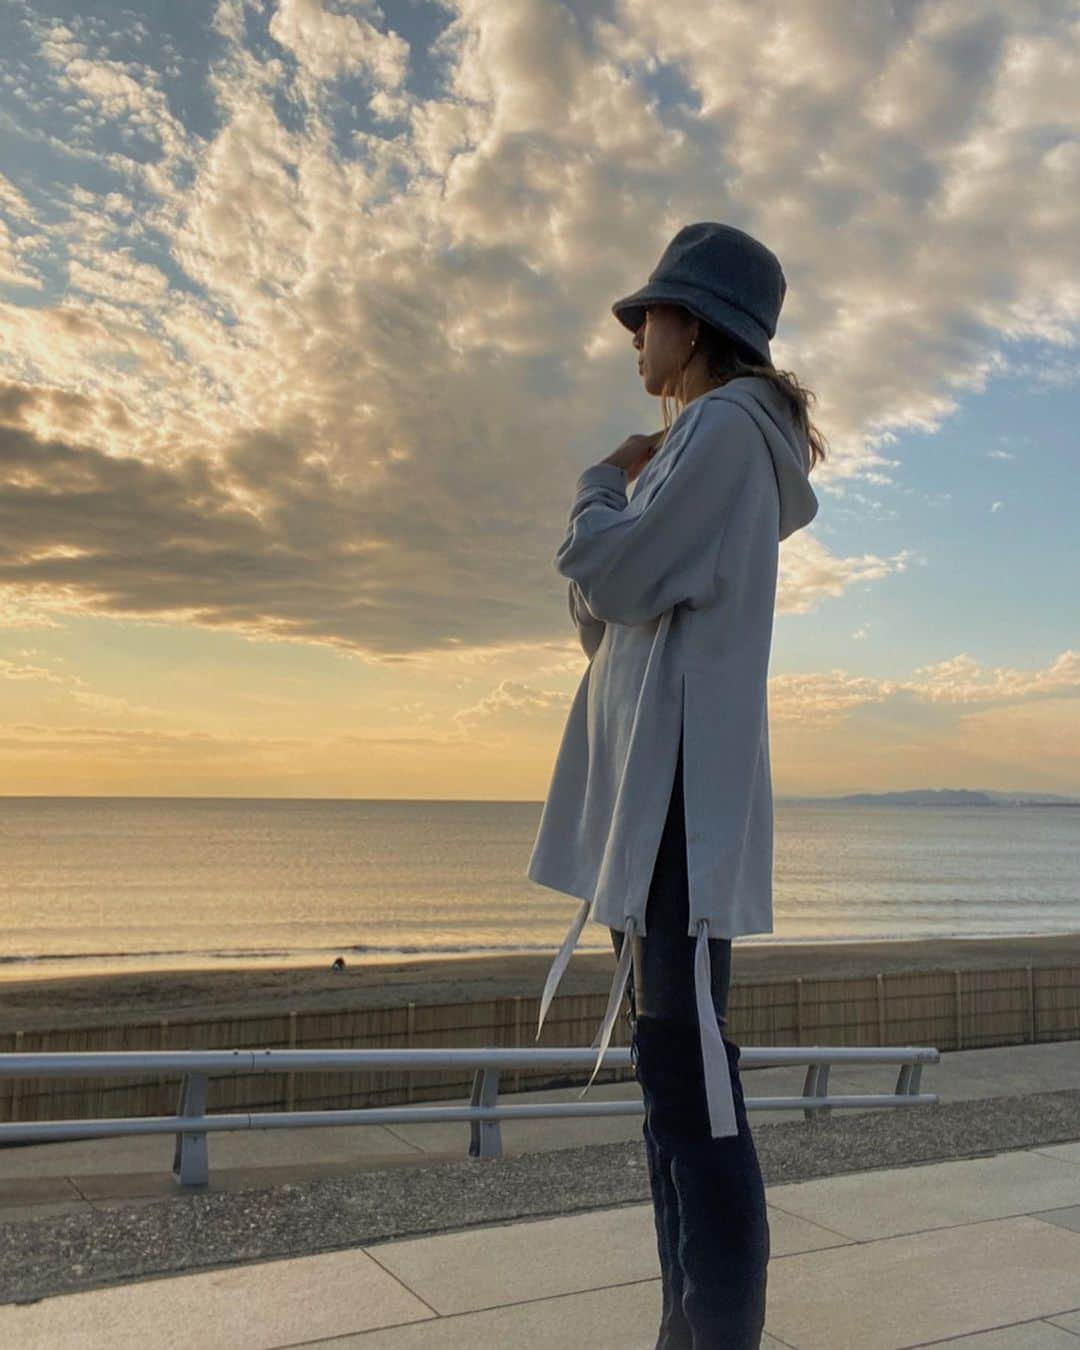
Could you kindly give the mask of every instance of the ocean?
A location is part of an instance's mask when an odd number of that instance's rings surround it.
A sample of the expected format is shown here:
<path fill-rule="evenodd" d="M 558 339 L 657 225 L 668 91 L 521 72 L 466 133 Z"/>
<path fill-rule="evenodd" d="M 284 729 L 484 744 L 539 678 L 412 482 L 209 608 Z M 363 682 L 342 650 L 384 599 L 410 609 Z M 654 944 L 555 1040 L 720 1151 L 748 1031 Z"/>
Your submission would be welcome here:
<path fill-rule="evenodd" d="M 0 915 L 5 939 L 0 957 L 0 981 L 129 971 L 299 965 L 422 956 L 555 951 L 579 903 L 575 898 L 537 886 L 524 876 L 540 816 L 540 802 L 401 801 L 304 799 L 4 797 L 0 799 Z M 1056 934 L 1080 929 L 1080 808 L 784 804 L 775 806 L 774 932 L 737 938 L 736 944 Z M 607 930 L 588 924 L 579 949 L 612 950 Z"/>

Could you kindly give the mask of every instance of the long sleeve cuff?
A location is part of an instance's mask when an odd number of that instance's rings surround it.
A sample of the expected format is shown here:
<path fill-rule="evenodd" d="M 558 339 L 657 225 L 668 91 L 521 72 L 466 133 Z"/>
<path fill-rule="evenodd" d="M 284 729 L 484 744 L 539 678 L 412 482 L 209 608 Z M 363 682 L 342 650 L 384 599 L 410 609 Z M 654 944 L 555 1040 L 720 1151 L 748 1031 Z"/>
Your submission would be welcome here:
<path fill-rule="evenodd" d="M 578 491 L 599 486 L 625 492 L 629 477 L 628 470 L 613 464 L 600 462 L 585 469 L 579 477 L 577 484 Z"/>

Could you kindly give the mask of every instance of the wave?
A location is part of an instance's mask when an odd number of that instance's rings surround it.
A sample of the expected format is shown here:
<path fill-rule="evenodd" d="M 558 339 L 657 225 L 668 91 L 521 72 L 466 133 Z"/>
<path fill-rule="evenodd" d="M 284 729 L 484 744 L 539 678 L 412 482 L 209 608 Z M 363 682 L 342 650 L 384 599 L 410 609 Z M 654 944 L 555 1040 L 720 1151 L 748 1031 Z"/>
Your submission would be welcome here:
<path fill-rule="evenodd" d="M 438 945 L 430 942 L 410 944 L 357 944 L 311 947 L 222 949 L 155 949 L 120 952 L 116 951 L 47 952 L 17 955 L 0 955 L 0 966 L 49 962 L 105 960 L 119 962 L 138 960 L 173 958 L 216 960 L 296 959 L 311 956 L 354 954 L 381 955 L 415 955 L 433 957 L 448 955 L 479 955 L 493 953 L 555 952 L 559 939 L 548 942 L 523 942 L 456 945 Z M 582 941 L 578 950 L 612 950 L 610 942 L 591 944 Z"/>
<path fill-rule="evenodd" d="M 181 959 L 187 962 L 248 961 L 273 960 L 294 961 L 351 954 L 381 957 L 462 957 L 500 954 L 555 953 L 560 939 L 549 941 L 460 944 L 426 942 L 266 948 L 152 949 L 121 952 L 113 951 L 45 952 L 16 955 L 0 955 L 0 967 L 68 962 L 109 962 L 119 964 L 150 960 Z M 998 940 L 1006 938 L 1071 936 L 1076 930 L 1000 930 L 992 931 L 950 931 L 913 933 L 909 930 L 886 934 L 804 935 L 753 934 L 735 939 L 737 945 L 877 944 L 929 940 Z M 583 939 L 577 950 L 612 952 L 610 940 L 606 939 L 591 943 Z"/>

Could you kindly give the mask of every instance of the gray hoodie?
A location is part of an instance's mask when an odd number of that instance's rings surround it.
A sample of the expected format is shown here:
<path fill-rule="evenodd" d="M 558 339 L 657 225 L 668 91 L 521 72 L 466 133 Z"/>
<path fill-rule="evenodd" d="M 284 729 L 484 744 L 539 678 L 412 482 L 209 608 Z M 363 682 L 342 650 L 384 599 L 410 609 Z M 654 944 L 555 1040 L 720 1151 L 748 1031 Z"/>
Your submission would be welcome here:
<path fill-rule="evenodd" d="M 819 504 L 808 478 L 810 449 L 808 438 L 794 420 L 787 399 L 770 380 L 762 377 L 745 377 L 730 382 L 710 395 L 735 401 L 751 415 L 761 431 L 771 456 L 778 486 L 780 504 L 778 538 L 781 542 L 815 518 Z"/>
<path fill-rule="evenodd" d="M 650 883 L 673 784 L 679 739 L 682 733 L 691 938 L 696 936 L 695 985 L 713 1135 L 736 1133 L 727 1057 L 711 1000 L 708 939 L 772 931 L 772 800 L 767 717 L 767 683 L 780 541 L 814 519 L 819 504 L 808 480 L 809 446 L 778 390 L 762 376 L 735 380 L 696 399 L 681 412 L 627 499 L 627 472 L 611 464 L 597 463 L 581 473 L 564 540 L 555 554 L 556 569 L 569 580 L 569 608 L 589 660 L 571 704 L 526 875 L 534 882 L 580 898 L 581 904 L 549 973 L 541 1002 L 540 1025 L 587 919 L 644 936 Z M 598 1039 L 600 1067 L 629 972 L 632 942 L 625 940 Z"/>

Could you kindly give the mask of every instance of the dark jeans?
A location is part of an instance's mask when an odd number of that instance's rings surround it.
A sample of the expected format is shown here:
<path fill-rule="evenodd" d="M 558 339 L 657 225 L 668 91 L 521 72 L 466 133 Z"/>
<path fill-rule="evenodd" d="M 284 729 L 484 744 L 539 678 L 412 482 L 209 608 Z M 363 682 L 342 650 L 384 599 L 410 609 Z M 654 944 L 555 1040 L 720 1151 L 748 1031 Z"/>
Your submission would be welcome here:
<path fill-rule="evenodd" d="M 763 1335 L 770 1242 L 764 1183 L 749 1126 L 738 1068 L 740 1048 L 725 1037 L 739 1135 L 714 1140 L 710 1132 L 693 986 L 694 939 L 690 937 L 680 742 L 675 784 L 650 887 L 646 913 L 647 935 L 634 937 L 633 978 L 627 986 L 632 1055 L 645 1106 L 644 1133 L 662 1278 L 661 1323 L 655 1350 L 758 1350 Z M 731 940 L 710 939 L 713 1003 L 723 1028 L 730 976 Z M 621 950 L 623 933 L 611 929 L 616 954 Z"/>

